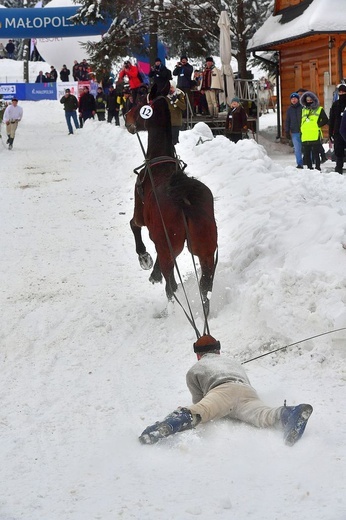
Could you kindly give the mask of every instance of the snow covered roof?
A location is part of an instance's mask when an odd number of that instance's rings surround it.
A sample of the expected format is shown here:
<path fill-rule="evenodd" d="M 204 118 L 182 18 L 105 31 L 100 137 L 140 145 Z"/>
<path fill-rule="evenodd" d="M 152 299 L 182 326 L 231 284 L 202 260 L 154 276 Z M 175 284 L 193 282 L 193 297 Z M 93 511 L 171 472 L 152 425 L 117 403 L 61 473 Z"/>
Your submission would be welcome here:
<path fill-rule="evenodd" d="M 346 17 L 345 0 L 312 0 L 311 3 L 307 2 L 302 3 L 297 6 L 285 9 L 275 16 L 271 15 L 262 26 L 254 35 L 248 44 L 248 50 L 258 50 L 270 47 L 274 48 L 276 44 L 303 37 L 310 36 L 314 33 L 346 33 Z"/>

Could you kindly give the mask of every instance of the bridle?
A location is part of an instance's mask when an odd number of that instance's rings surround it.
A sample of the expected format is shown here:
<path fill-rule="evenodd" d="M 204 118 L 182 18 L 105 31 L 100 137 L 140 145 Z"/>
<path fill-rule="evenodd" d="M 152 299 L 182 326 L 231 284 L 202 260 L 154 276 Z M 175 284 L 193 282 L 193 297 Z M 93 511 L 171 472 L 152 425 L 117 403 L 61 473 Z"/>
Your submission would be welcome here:
<path fill-rule="evenodd" d="M 137 126 L 136 124 L 139 119 L 143 119 L 144 121 L 144 126 L 145 130 L 147 130 L 146 125 L 146 121 L 142 117 L 140 113 L 140 109 L 147 104 L 151 107 L 153 107 L 156 101 L 160 99 L 166 99 L 165 96 L 161 95 L 151 100 L 150 99 L 150 94 L 149 92 L 146 96 L 145 101 L 141 102 L 134 108 L 138 108 L 137 118 L 136 116 L 135 122 L 128 125 L 125 123 L 127 129 L 131 128 L 132 130 L 133 128 L 133 133 L 136 133 L 138 137 Z M 126 120 L 126 113 L 125 115 L 125 122 Z"/>

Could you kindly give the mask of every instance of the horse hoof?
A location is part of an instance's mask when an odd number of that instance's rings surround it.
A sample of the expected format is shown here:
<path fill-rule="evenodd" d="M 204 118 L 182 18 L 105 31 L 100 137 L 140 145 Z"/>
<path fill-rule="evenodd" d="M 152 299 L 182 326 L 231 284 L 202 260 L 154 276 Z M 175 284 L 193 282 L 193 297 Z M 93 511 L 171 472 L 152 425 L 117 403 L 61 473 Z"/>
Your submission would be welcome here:
<path fill-rule="evenodd" d="M 151 255 L 147 252 L 138 255 L 140 265 L 142 269 L 147 270 L 151 269 L 153 265 L 153 261 Z"/>
<path fill-rule="evenodd" d="M 159 275 L 159 276 L 151 274 L 149 278 L 149 282 L 151 282 L 153 284 L 158 283 L 162 283 L 162 275 Z"/>

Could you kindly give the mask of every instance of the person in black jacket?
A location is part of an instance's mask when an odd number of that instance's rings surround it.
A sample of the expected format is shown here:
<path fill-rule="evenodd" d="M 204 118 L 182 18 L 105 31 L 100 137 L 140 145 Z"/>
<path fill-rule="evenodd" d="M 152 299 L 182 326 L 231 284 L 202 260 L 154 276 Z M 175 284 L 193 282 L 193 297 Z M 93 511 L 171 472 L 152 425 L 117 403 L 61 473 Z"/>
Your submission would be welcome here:
<path fill-rule="evenodd" d="M 99 78 L 99 83 L 100 81 L 103 90 L 106 95 L 107 95 L 109 91 L 110 85 L 112 85 L 114 77 L 110 71 L 106 71 L 108 70 L 105 68 L 103 68 Z"/>
<path fill-rule="evenodd" d="M 72 74 L 74 81 L 78 81 L 79 77 L 78 79 L 79 68 L 79 64 L 77 60 L 74 60 L 74 63 L 72 69 Z"/>
<path fill-rule="evenodd" d="M 9 59 L 14 59 L 15 46 L 13 42 L 14 41 L 10 39 L 5 47 Z"/>
<path fill-rule="evenodd" d="M 225 127 L 225 136 L 229 138 L 232 142 L 236 143 L 243 138 L 243 133 L 247 133 L 247 114 L 238 97 L 234 97 L 231 101 L 226 118 Z"/>
<path fill-rule="evenodd" d="M 161 58 L 156 58 L 155 61 L 154 66 L 152 66 L 148 77 L 152 79 L 152 83 L 156 83 L 158 88 L 156 92 L 160 92 L 165 85 L 172 79 L 172 74 L 170 70 L 166 66 L 162 64 Z"/>
<path fill-rule="evenodd" d="M 58 74 L 54 66 L 51 66 L 50 75 L 50 81 L 52 82 L 56 82 L 57 80 Z"/>
<path fill-rule="evenodd" d="M 36 78 L 35 83 L 47 83 L 47 78 L 43 73 L 43 71 L 39 71 L 39 73 L 37 77 Z"/>
<path fill-rule="evenodd" d="M 68 69 L 67 68 L 65 64 L 64 64 L 60 72 L 60 78 L 62 82 L 68 82 L 69 80 L 70 70 Z"/>
<path fill-rule="evenodd" d="M 76 110 L 78 109 L 78 101 L 76 97 L 70 93 L 70 88 L 66 88 L 64 96 L 60 99 L 60 103 L 64 105 L 65 115 L 66 120 L 69 132 L 69 135 L 73 134 L 73 130 L 71 122 L 71 118 L 72 118 L 76 129 L 79 129 L 80 127 L 78 122 Z"/>
<path fill-rule="evenodd" d="M 180 61 L 176 65 L 173 71 L 173 76 L 177 76 L 177 88 L 183 91 L 189 99 L 190 104 L 191 108 L 193 104 L 191 89 L 194 84 L 192 78 L 193 71 L 193 67 L 189 64 L 187 56 L 181 56 Z"/>
<path fill-rule="evenodd" d="M 107 120 L 108 123 L 111 123 L 114 116 L 114 118 L 116 127 L 120 125 L 119 119 L 119 115 L 120 105 L 118 101 L 118 94 L 115 89 L 113 85 L 112 84 L 109 88 L 109 93 L 107 97 L 107 107 L 108 111 Z"/>
<path fill-rule="evenodd" d="M 329 127 L 329 137 L 332 142 L 334 142 L 334 151 L 336 158 L 336 163 L 335 172 L 341 174 L 343 173 L 344 157 L 345 152 L 346 144 L 340 132 L 341 119 L 346 108 L 346 85 L 340 84 L 338 88 L 339 99 L 334 102 L 330 110 Z"/>
<path fill-rule="evenodd" d="M 94 116 L 96 112 L 96 104 L 94 96 L 89 92 L 89 89 L 86 85 L 83 89 L 83 93 L 79 101 L 79 110 L 80 118 L 82 119 L 83 123 L 88 119 L 90 118 L 94 119 Z"/>
<path fill-rule="evenodd" d="M 344 112 L 341 119 L 340 130 L 340 134 L 343 138 L 345 142 L 345 146 L 346 144 L 346 111 L 344 111 Z"/>
<path fill-rule="evenodd" d="M 302 146 L 300 129 L 301 125 L 302 111 L 302 106 L 300 103 L 300 97 L 298 93 L 295 92 L 290 95 L 291 104 L 286 113 L 285 132 L 287 138 L 292 140 L 293 145 L 297 164 L 296 168 L 303 169 Z"/>
<path fill-rule="evenodd" d="M 96 106 L 96 113 L 99 121 L 105 121 L 106 109 L 107 97 L 105 93 L 103 91 L 102 87 L 98 87 L 97 89 L 97 93 L 95 98 Z"/>

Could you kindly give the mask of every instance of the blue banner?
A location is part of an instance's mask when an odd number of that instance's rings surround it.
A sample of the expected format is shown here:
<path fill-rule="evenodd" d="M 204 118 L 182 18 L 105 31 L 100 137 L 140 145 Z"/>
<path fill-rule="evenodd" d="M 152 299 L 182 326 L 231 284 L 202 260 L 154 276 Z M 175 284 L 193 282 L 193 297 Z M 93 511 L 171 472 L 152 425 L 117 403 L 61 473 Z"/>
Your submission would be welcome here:
<path fill-rule="evenodd" d="M 75 25 L 68 19 L 77 13 L 78 6 L 73 7 L 48 8 L 34 8 L 0 9 L 0 39 L 15 38 L 33 38 L 70 37 L 96 35 L 106 33 L 111 23 L 109 20 L 104 23 L 100 22 L 94 25 L 79 24 Z"/>
<path fill-rule="evenodd" d="M 54 82 L 50 83 L 29 83 L 25 84 L 25 99 L 29 101 L 38 101 L 44 99 L 53 100 L 57 100 L 57 84 Z"/>
<path fill-rule="evenodd" d="M 20 100 L 37 101 L 45 99 L 52 100 L 57 100 L 57 83 L 51 82 L 53 83 L 0 83 L 0 92 L 5 100 L 10 100 L 14 97 L 16 97 Z"/>
<path fill-rule="evenodd" d="M 14 97 L 16 97 L 20 100 L 24 100 L 26 99 L 25 92 L 25 84 L 23 83 L 0 83 L 0 93 L 2 96 L 4 100 L 10 100 Z"/>

